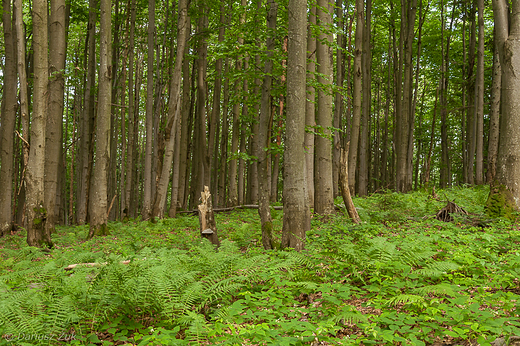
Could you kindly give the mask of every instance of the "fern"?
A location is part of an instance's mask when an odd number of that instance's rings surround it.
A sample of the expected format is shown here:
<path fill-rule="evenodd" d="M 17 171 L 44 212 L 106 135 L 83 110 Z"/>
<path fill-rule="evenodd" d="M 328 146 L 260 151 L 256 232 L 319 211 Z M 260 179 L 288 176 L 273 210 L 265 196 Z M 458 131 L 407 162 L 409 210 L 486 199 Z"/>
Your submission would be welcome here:
<path fill-rule="evenodd" d="M 422 296 L 425 296 L 429 294 L 441 295 L 445 295 L 453 297 L 454 297 L 460 294 L 453 289 L 453 285 L 452 285 L 445 283 L 439 283 L 441 284 L 425 286 L 414 289 L 413 292 L 414 292 Z"/>
<path fill-rule="evenodd" d="M 444 275 L 449 272 L 458 270 L 461 266 L 453 262 L 447 261 L 437 261 L 429 264 L 424 268 L 417 270 L 417 273 L 422 276 L 427 277 L 434 278 L 438 278 Z"/>
<path fill-rule="evenodd" d="M 406 305 L 409 304 L 413 305 L 417 305 L 424 302 L 425 301 L 424 297 L 418 295 L 408 294 L 401 294 L 399 295 L 389 299 L 386 304 L 386 305 L 391 306 L 396 306 L 402 304 Z"/>

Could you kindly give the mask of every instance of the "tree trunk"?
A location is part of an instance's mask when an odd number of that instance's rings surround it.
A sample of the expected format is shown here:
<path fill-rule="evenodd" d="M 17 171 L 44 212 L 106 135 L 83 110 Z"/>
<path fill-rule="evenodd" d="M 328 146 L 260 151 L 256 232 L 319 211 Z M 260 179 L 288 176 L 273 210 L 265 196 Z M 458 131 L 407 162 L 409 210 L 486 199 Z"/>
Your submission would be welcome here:
<path fill-rule="evenodd" d="M 88 237 L 89 240 L 94 236 L 103 236 L 108 235 L 107 221 L 108 217 L 107 172 L 110 159 L 110 121 L 112 84 L 111 47 L 112 43 L 111 26 L 111 0 L 100 0 L 100 49 L 98 98 L 96 128 L 96 143 L 95 164 L 93 174 L 93 183 L 90 190 L 91 194 L 89 198 L 91 211 L 90 226 Z"/>
<path fill-rule="evenodd" d="M 273 249 L 273 240 L 272 231 L 273 227 L 270 209 L 270 184 L 268 172 L 270 168 L 269 165 L 269 158 L 268 154 L 270 139 L 268 135 L 271 105 L 271 99 L 272 75 L 273 65 L 272 58 L 275 47 L 273 36 L 276 29 L 277 13 L 278 4 L 273 0 L 268 0 L 269 8 L 267 16 L 267 26 L 269 34 L 267 38 L 266 46 L 268 57 L 265 63 L 261 97 L 259 125 L 257 148 L 255 148 L 255 155 L 258 159 L 258 163 L 259 215 L 261 220 L 262 238 L 264 249 Z"/>
<path fill-rule="evenodd" d="M 307 95 L 306 104 L 306 127 L 314 129 L 316 124 L 316 117 L 315 102 L 316 98 L 314 85 L 310 82 L 315 79 L 316 65 L 316 38 L 314 34 L 314 27 L 316 23 L 316 7 L 312 6 L 309 11 L 308 20 L 309 23 L 307 35 L 307 80 L 309 81 L 306 85 L 306 91 Z M 310 208 L 314 208 L 314 145 L 315 137 L 313 131 L 305 131 L 305 159 L 306 163 L 305 167 L 307 184 L 308 203 Z"/>
<path fill-rule="evenodd" d="M 306 72 L 306 14 L 307 2 L 302 0 L 290 0 L 288 6 L 289 17 L 288 28 L 288 56 L 287 79 L 287 109 L 286 132 L 286 144 L 284 156 L 284 181 L 283 204 L 284 209 L 281 248 L 290 247 L 300 251 L 304 248 L 306 231 L 310 228 L 310 211 L 306 202 L 307 196 L 306 190 L 305 157 L 304 139 L 305 127 Z"/>
<path fill-rule="evenodd" d="M 153 118 L 154 92 L 153 88 L 154 82 L 154 54 L 155 20 L 155 0 L 148 0 L 148 26 L 147 31 L 148 35 L 147 40 L 148 47 L 147 68 L 147 88 L 146 111 L 146 133 L 144 175 L 144 186 L 143 205 L 142 214 L 143 220 L 149 219 L 151 214 L 152 192 L 152 167 L 153 149 L 152 145 L 153 133 Z M 176 200 L 171 202 L 176 205 Z"/>
<path fill-rule="evenodd" d="M 345 71 L 344 56 L 344 51 L 341 49 L 336 49 L 336 85 L 338 89 L 334 94 L 334 111 L 333 126 L 336 130 L 341 128 L 342 119 L 344 111 L 343 98 L 343 87 Z M 339 177 L 341 153 L 341 137 L 340 132 L 335 130 L 333 134 L 333 153 L 332 157 L 333 167 L 333 196 L 335 197 L 339 195 Z M 343 5 L 343 0 L 336 0 L 336 15 L 337 21 L 336 25 L 340 28 L 344 28 L 343 15 L 344 10 Z M 336 40 L 337 47 L 343 48 L 345 39 L 345 36 L 341 31 L 337 33 Z"/>
<path fill-rule="evenodd" d="M 49 73 L 48 61 L 47 0 L 34 0 L 33 5 L 33 32 L 34 72 L 33 111 L 31 125 L 31 143 L 26 174 L 27 232 L 27 242 L 29 246 L 41 247 L 44 243 L 48 246 L 53 247 L 49 230 L 45 228 L 46 217 L 44 189 L 45 167 L 45 145 L 48 83 Z"/>
<path fill-rule="evenodd" d="M 354 63 L 354 69 L 353 74 L 354 78 L 353 85 L 353 110 L 352 123 L 350 133 L 350 148 L 348 160 L 349 164 L 349 169 L 348 173 L 349 181 L 349 186 L 351 194 L 355 194 L 355 179 L 357 167 L 360 130 L 361 117 L 362 95 L 362 53 L 363 41 L 364 19 L 364 0 L 356 0 L 356 21 L 355 40 Z"/>
<path fill-rule="evenodd" d="M 0 184 L 3 188 L 0 191 L 0 237 L 6 234 L 10 231 L 12 223 L 13 180 L 14 148 L 14 134 L 16 121 L 17 99 L 17 87 L 4 87 L 2 94 L 2 107 L 0 135 Z M 11 0 L 3 0 L 3 12 L 2 16 L 5 56 L 5 63 L 3 72 L 4 82 L 4 86 L 13 86 L 17 84 L 16 66 L 16 38 L 13 31 Z"/>
<path fill-rule="evenodd" d="M 371 105 L 371 53 L 370 49 L 371 27 L 371 13 L 372 1 L 368 0 L 366 2 L 366 19 L 364 24 L 362 46 L 362 71 L 363 75 L 362 82 L 362 119 L 359 148 L 359 153 L 358 190 L 359 196 L 364 196 L 368 194 L 369 176 L 369 154 L 370 150 L 369 139 L 369 125 Z"/>
<path fill-rule="evenodd" d="M 484 117 L 484 40 L 484 21 L 483 17 L 484 5 L 484 0 L 477 0 L 478 12 L 478 40 L 477 61 L 477 65 L 475 89 L 475 107 L 476 129 L 476 141 L 475 176 L 475 182 L 478 186 L 484 183 L 484 174 L 483 170 L 484 164 L 484 157 L 483 153 L 484 149 L 484 131 L 483 127 Z"/>
<path fill-rule="evenodd" d="M 488 161 L 486 180 L 488 183 L 492 183 L 496 176 L 496 163 L 498 150 L 499 130 L 500 113 L 501 77 L 502 72 L 499 50 L 500 48 L 496 39 L 494 43 L 495 47 L 493 65 L 493 77 L 491 95 L 490 118 L 490 122 L 487 163 Z"/>
<path fill-rule="evenodd" d="M 350 190 L 348 184 L 348 159 L 349 143 L 347 143 L 345 149 L 341 151 L 341 162 L 339 174 L 340 188 L 345 207 L 347 211 L 350 218 L 357 224 L 361 222 L 360 218 L 354 205 L 350 194 Z"/>
<path fill-rule="evenodd" d="M 51 12 L 49 34 L 49 40 L 50 44 L 49 49 L 49 73 L 51 77 L 49 84 L 48 109 L 46 126 L 45 167 L 45 207 L 47 214 L 46 227 L 50 233 L 54 233 L 54 228 L 58 218 L 60 201 L 57 200 L 58 186 L 58 174 L 61 161 L 62 147 L 62 130 L 64 102 L 64 90 L 65 82 L 63 73 L 65 68 L 66 54 L 66 19 L 68 16 L 64 0 L 51 0 Z"/>
<path fill-rule="evenodd" d="M 520 88 L 520 4 L 517 0 L 512 3 L 509 23 L 507 3 L 505 0 L 493 0 L 496 34 L 495 38 L 498 44 L 502 69 L 502 89 L 501 94 L 502 116 L 500 123 L 500 143 L 497 162 L 497 180 L 490 192 L 490 199 L 495 199 L 501 202 L 499 209 L 503 211 L 520 209 L 520 161 L 517 156 L 520 151 L 520 134 L 518 130 L 520 126 L 520 105 L 517 100 Z M 495 198 L 496 194 L 500 194 L 503 198 Z M 509 216 L 504 212 L 500 212 L 504 216 Z"/>
<path fill-rule="evenodd" d="M 136 65 L 134 48 L 135 46 L 135 32 L 136 10 L 136 0 L 130 0 L 130 24 L 128 48 L 128 123 L 128 132 L 126 156 L 126 174 L 125 197 L 125 209 L 127 212 L 127 216 L 133 217 L 133 211 L 131 207 L 131 200 L 133 200 L 133 186 L 134 154 L 134 149 L 136 146 L 134 141 L 135 137 L 134 132 L 134 107 L 135 103 L 134 94 L 134 63 Z"/>
<path fill-rule="evenodd" d="M 88 50 L 88 57 L 86 69 L 86 82 L 84 92 L 84 102 L 81 120 L 80 131 L 80 146 L 78 164 L 78 174 L 76 212 L 77 223 L 81 225 L 87 222 L 88 202 L 91 166 L 90 154 L 92 150 L 93 127 L 94 123 L 94 90 L 96 66 L 96 54 L 95 29 L 97 18 L 97 0 L 89 0 L 89 17 L 86 44 L 86 50 Z"/>
<path fill-rule="evenodd" d="M 16 37 L 17 57 L 17 68 L 19 79 L 19 85 L 20 91 L 19 96 L 21 120 L 23 136 L 22 140 L 23 162 L 23 166 L 19 169 L 23 172 L 26 170 L 29 158 L 29 115 L 28 86 L 26 62 L 26 51 L 25 32 L 23 23 L 22 6 L 22 0 L 15 0 L 14 12 Z M 25 184 L 21 183 L 20 192 L 18 195 L 18 218 L 17 223 L 23 225 L 25 224 L 24 213 L 23 213 L 26 193 L 25 192 Z M 22 174 L 21 180 L 25 179 L 22 172 Z"/>
<path fill-rule="evenodd" d="M 228 120 L 229 92 L 229 79 L 226 77 L 224 84 L 223 118 L 222 123 L 222 133 L 220 145 L 219 175 L 218 184 L 218 206 L 225 206 L 226 202 L 226 188 L 227 184 L 226 182 L 228 174 L 228 162 L 227 164 L 228 150 L 229 124 Z M 229 59 L 226 59 L 225 66 L 225 75 L 227 76 L 229 72 Z"/>
<path fill-rule="evenodd" d="M 331 135 L 332 119 L 332 51 L 331 47 L 332 39 L 332 35 L 325 32 L 331 25 L 331 9 L 327 0 L 319 0 L 317 4 L 317 17 L 318 25 L 323 28 L 317 39 L 317 62 L 318 82 L 321 86 L 318 90 L 318 100 L 317 125 L 320 135 L 315 137 L 315 172 L 314 181 L 315 191 L 314 212 L 323 215 L 334 213 L 333 187 L 332 176 L 332 148 L 330 139 Z"/>
<path fill-rule="evenodd" d="M 160 176 L 155 200 L 152 213 L 152 217 L 163 218 L 166 198 L 168 189 L 168 185 L 173 157 L 176 132 L 176 123 L 177 125 L 180 109 L 180 88 L 182 73 L 181 75 L 187 37 L 187 0 L 179 0 L 179 7 L 178 29 L 177 38 L 177 53 L 173 75 L 171 79 L 170 90 L 170 102 L 167 125 L 165 131 L 165 154 Z"/>

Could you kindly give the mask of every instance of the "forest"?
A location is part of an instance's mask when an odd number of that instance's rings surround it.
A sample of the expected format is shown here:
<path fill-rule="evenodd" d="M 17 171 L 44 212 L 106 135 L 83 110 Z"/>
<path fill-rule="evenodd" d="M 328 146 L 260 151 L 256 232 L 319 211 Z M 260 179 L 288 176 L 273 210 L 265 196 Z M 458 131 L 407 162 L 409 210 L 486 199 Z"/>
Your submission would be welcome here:
<path fill-rule="evenodd" d="M 0 155 L 0 344 L 173 345 L 193 344 L 266 345 L 396 344 L 401 345 L 502 345 L 520 343 L 519 296 L 520 120 L 520 2 L 500 0 L 335 0 L 179 1 L 131 0 L 2 0 Z"/>

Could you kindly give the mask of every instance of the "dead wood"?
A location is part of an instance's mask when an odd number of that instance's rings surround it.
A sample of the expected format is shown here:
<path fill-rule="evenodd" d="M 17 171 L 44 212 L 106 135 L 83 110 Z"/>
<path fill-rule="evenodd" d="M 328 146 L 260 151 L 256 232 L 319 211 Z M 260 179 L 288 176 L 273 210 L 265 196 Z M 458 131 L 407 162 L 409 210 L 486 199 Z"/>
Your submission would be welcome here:
<path fill-rule="evenodd" d="M 103 266 L 108 264 L 108 262 L 103 262 L 101 263 L 83 263 L 71 264 L 64 268 L 65 271 L 69 271 L 74 269 L 79 266 L 92 267 L 96 267 Z M 125 264 L 125 265 L 130 263 L 130 260 L 127 260 L 123 261 L 118 262 L 121 264 Z"/>
<path fill-rule="evenodd" d="M 211 196 L 208 186 L 204 186 L 204 191 L 201 192 L 201 199 L 202 203 L 198 206 L 199 212 L 199 216 L 200 228 L 201 236 L 208 239 L 213 245 L 219 246 L 220 244 L 218 237 L 215 218 L 214 217 L 214 212 L 212 207 Z"/>
<path fill-rule="evenodd" d="M 449 222 L 453 221 L 453 218 L 451 214 L 456 213 L 462 214 L 464 215 L 468 215 L 468 214 L 464 209 L 453 202 L 448 200 L 447 205 L 439 211 L 436 215 L 436 219 L 441 220 L 439 221 Z"/>
<path fill-rule="evenodd" d="M 340 167 L 339 173 L 340 187 L 341 192 L 345 206 L 350 217 L 356 224 L 361 222 L 361 220 L 354 205 L 351 197 L 350 190 L 348 184 L 348 157 L 349 143 L 347 143 L 346 148 L 341 150 Z"/>

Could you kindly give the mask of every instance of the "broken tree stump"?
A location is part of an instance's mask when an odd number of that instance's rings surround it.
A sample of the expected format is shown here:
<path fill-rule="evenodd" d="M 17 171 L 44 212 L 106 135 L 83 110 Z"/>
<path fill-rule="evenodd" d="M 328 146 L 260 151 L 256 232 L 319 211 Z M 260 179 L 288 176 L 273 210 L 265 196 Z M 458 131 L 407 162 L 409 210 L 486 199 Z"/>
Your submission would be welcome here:
<path fill-rule="evenodd" d="M 220 244 L 218 237 L 215 218 L 214 217 L 214 212 L 212 207 L 211 196 L 208 186 L 204 186 L 204 191 L 201 192 L 201 201 L 202 203 L 198 206 L 199 212 L 200 231 L 203 238 L 207 238 L 210 242 L 218 247 Z"/>
<path fill-rule="evenodd" d="M 351 197 L 350 190 L 348 184 L 348 159 L 349 143 L 347 143 L 346 148 L 341 150 L 340 165 L 339 175 L 340 185 L 341 194 L 346 208 L 349 215 L 353 222 L 357 224 L 361 222 L 361 220 L 354 205 Z"/>
<path fill-rule="evenodd" d="M 436 215 L 436 219 L 446 222 L 450 222 L 454 220 L 451 214 L 456 213 L 465 214 L 463 215 L 468 215 L 468 214 L 464 209 L 453 202 L 452 202 L 448 200 L 447 205 L 439 211 Z"/>

